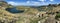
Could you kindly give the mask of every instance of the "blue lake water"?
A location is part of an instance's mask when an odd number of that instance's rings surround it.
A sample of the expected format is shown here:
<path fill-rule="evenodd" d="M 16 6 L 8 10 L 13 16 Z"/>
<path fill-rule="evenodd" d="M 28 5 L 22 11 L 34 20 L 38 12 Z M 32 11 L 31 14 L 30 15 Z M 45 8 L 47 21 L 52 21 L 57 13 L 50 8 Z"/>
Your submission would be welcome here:
<path fill-rule="evenodd" d="M 12 13 L 21 13 L 25 11 L 21 10 L 18 10 L 14 7 L 15 8 L 7 8 L 6 10 Z"/>

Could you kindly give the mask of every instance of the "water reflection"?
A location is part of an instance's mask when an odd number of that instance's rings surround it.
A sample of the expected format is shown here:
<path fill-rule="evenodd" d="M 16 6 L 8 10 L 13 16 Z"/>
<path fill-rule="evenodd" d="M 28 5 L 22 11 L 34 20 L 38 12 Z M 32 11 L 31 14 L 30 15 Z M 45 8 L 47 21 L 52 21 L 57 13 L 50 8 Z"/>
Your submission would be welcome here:
<path fill-rule="evenodd" d="M 6 8 L 6 10 L 12 13 L 23 13 L 25 11 L 23 10 L 18 10 L 14 7 L 15 8 Z"/>

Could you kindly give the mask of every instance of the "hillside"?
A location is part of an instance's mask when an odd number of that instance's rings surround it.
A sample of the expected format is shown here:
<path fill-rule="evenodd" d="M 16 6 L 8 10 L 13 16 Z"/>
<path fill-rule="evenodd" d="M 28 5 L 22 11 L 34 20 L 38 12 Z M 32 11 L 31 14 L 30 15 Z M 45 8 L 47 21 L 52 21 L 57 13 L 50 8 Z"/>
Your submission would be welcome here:
<path fill-rule="evenodd" d="M 57 4 L 50 4 L 45 6 L 35 6 L 34 8 L 33 6 L 13 6 L 11 4 L 8 4 L 7 2 L 4 1 L 0 1 L 0 23 L 38 23 L 38 21 L 41 21 L 41 23 L 47 22 L 48 23 L 50 19 L 51 20 L 50 22 L 53 23 L 55 21 L 55 17 L 57 18 L 56 21 L 58 18 L 60 18 L 60 15 L 58 14 L 60 12 L 60 4 L 57 5 Z M 59 16 L 59 17 L 56 17 L 56 16 Z M 54 21 L 52 22 L 52 20 L 54 20 Z M 15 10 L 15 11 L 14 10 Z M 21 13 L 20 13 L 21 12 Z M 58 14 L 58 15 L 57 15 Z M 53 19 L 52 18 L 53 18 Z M 47 21 L 48 21 L 48 22 Z"/>

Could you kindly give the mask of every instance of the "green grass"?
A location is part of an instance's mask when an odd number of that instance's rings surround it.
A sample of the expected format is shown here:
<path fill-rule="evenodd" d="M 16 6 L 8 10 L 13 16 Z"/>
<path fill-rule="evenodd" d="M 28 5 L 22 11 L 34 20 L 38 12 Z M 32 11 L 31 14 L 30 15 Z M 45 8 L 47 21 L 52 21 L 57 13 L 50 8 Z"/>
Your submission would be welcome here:
<path fill-rule="evenodd" d="M 57 19 L 60 18 L 60 13 L 59 13 L 55 16 L 55 19 L 59 20 Z"/>

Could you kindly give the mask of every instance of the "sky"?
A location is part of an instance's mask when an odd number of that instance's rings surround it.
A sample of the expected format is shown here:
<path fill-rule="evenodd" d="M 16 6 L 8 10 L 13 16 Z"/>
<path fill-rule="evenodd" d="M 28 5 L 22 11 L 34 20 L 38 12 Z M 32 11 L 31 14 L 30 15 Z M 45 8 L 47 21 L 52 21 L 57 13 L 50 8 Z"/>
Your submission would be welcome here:
<path fill-rule="evenodd" d="M 39 6 L 43 5 L 54 4 L 59 4 L 60 2 L 60 0 L 5 0 L 7 2 L 9 2 L 7 3 L 15 6 L 21 5 L 28 6 Z"/>

